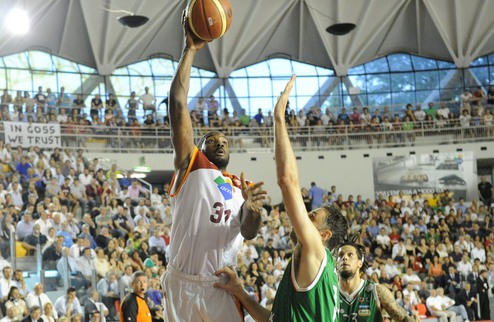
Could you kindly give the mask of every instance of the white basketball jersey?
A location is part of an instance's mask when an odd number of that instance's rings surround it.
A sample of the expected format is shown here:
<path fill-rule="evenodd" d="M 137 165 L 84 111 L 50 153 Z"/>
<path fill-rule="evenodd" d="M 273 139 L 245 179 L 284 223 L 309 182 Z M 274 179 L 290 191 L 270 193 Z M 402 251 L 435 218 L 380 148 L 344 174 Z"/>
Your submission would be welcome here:
<path fill-rule="evenodd" d="M 170 246 L 170 265 L 180 271 L 191 275 L 208 276 L 213 275 L 216 270 L 225 266 L 236 266 L 236 254 L 242 246 L 243 238 L 240 233 L 240 220 L 239 211 L 244 201 L 240 187 L 235 187 L 229 176 L 224 176 L 214 164 L 210 162 L 202 152 L 195 148 L 192 158 L 183 181 L 174 192 L 172 187 L 170 193 L 173 208 L 172 221 L 172 228 Z M 174 188 L 174 177 L 171 184 Z"/>

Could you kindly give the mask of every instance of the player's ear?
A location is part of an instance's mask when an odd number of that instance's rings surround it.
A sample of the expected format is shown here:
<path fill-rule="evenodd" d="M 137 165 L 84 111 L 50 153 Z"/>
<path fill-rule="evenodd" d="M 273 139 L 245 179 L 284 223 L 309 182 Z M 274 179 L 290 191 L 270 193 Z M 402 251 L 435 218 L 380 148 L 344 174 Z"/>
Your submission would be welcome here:
<path fill-rule="evenodd" d="M 324 229 L 326 230 L 321 230 L 320 232 L 321 238 L 322 236 L 323 241 L 329 240 L 332 236 L 332 231 L 328 229 Z"/>

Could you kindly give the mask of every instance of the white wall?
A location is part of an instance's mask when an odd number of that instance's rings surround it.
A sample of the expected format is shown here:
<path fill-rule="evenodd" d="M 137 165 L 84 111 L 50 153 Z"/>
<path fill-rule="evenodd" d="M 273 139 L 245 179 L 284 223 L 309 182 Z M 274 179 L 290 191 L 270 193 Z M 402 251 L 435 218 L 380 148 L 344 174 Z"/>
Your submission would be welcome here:
<path fill-rule="evenodd" d="M 313 180 L 320 188 L 329 189 L 332 185 L 336 185 L 338 193 L 342 193 L 345 197 L 349 194 L 356 195 L 360 194 L 364 197 L 374 198 L 372 163 L 372 157 L 386 157 L 389 152 L 394 156 L 407 155 L 413 150 L 417 155 L 436 151 L 443 152 L 456 152 L 458 148 L 467 151 L 473 151 L 476 159 L 487 159 L 494 158 L 494 142 L 483 142 L 460 145 L 453 145 L 429 146 L 398 148 L 388 148 L 365 150 L 349 150 L 306 152 L 296 152 L 296 156 L 301 158 L 298 163 L 299 171 L 303 174 L 300 178 L 301 185 L 308 188 Z M 281 195 L 276 180 L 274 153 L 257 152 L 255 153 L 235 153 L 231 155 L 228 171 L 239 176 L 241 171 L 245 172 L 247 179 L 254 181 L 263 181 L 273 203 L 281 202 Z M 116 154 L 108 153 L 103 156 L 99 154 L 87 154 L 89 158 L 104 157 L 116 161 L 119 168 L 124 169 L 130 169 L 135 165 L 139 165 L 139 159 L 144 154 Z M 146 165 L 155 170 L 173 170 L 172 154 L 145 154 Z M 347 158 L 341 158 L 344 154 Z M 368 153 L 368 157 L 363 156 Z"/>

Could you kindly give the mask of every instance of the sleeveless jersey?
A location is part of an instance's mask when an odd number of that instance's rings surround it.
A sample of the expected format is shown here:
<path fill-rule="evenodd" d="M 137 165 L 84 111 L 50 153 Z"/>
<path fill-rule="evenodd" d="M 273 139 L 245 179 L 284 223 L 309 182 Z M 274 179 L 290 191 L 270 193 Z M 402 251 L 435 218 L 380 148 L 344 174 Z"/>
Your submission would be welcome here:
<path fill-rule="evenodd" d="M 182 183 L 173 191 L 175 176 L 173 177 L 170 190 L 172 209 L 172 226 L 169 252 L 170 256 L 170 265 L 174 268 L 189 275 L 209 276 L 214 275 L 215 271 L 225 266 L 236 266 L 236 256 L 242 245 L 243 239 L 240 232 L 240 210 L 244 201 L 241 189 L 236 187 L 229 176 L 225 176 L 196 146 L 194 152 Z"/>
<path fill-rule="evenodd" d="M 340 292 L 340 310 L 339 321 L 344 322 L 363 322 L 367 321 L 380 322 L 383 320 L 379 298 L 376 289 L 376 284 L 369 280 L 362 280 L 358 288 L 354 293 L 349 295 L 341 291 Z"/>
<path fill-rule="evenodd" d="M 326 249 L 326 256 L 322 262 L 318 274 L 311 285 L 306 288 L 302 288 L 298 287 L 295 277 L 295 272 L 292 259 L 289 263 L 277 290 L 270 321 L 275 322 L 279 321 L 288 322 L 314 322 L 337 321 L 337 316 L 339 309 L 338 278 L 335 269 L 335 264 L 332 256 L 330 252 Z"/>

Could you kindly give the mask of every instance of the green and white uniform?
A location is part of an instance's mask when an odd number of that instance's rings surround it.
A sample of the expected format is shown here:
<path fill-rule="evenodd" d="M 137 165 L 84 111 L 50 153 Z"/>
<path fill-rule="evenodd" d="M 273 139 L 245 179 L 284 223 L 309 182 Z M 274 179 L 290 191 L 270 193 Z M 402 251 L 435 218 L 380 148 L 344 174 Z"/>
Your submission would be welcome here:
<path fill-rule="evenodd" d="M 339 322 L 363 322 L 368 321 L 379 322 L 383 321 L 380 302 L 376 289 L 376 284 L 368 280 L 362 280 L 358 288 L 351 294 L 346 293 L 340 289 L 340 307 Z"/>
<path fill-rule="evenodd" d="M 330 252 L 326 249 L 326 255 L 321 264 L 318 274 L 311 285 L 305 288 L 298 287 L 296 280 L 293 260 L 290 261 L 278 288 L 271 315 L 270 321 L 275 322 L 314 322 L 337 321 L 337 317 L 339 309 L 338 278 L 335 269 L 335 262 Z"/>

